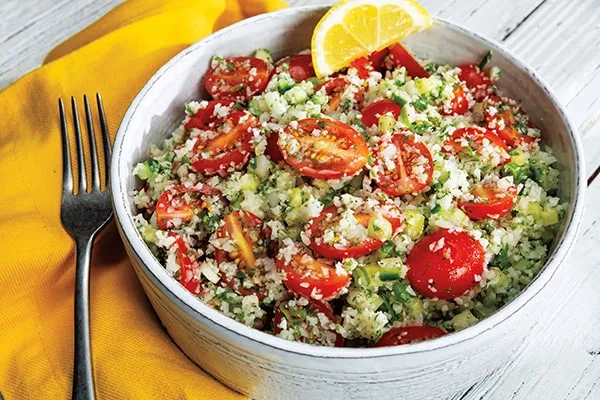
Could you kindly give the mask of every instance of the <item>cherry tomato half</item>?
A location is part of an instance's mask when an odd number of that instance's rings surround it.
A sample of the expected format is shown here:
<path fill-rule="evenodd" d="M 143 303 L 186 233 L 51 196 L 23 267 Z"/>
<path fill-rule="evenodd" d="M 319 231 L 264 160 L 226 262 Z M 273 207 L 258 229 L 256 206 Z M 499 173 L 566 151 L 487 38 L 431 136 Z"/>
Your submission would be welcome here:
<path fill-rule="evenodd" d="M 464 81 L 466 85 L 473 93 L 474 98 L 479 101 L 486 97 L 489 91 L 488 90 L 492 83 L 491 79 L 482 71 L 481 71 L 477 65 L 471 64 L 460 66 L 459 80 Z"/>
<path fill-rule="evenodd" d="M 505 109 L 502 111 L 492 114 L 488 108 L 484 113 L 485 114 L 486 126 L 490 129 L 494 130 L 501 139 L 510 147 L 514 147 L 522 143 L 531 143 L 535 142 L 535 138 L 527 135 L 523 135 L 518 132 L 515 126 L 516 124 L 516 120 L 513 112 L 509 109 Z"/>
<path fill-rule="evenodd" d="M 512 186 L 505 190 L 499 188 L 495 185 L 478 185 L 470 192 L 476 199 L 469 201 L 463 201 L 459 202 L 459 207 L 473 220 L 481 220 L 489 218 L 494 219 L 502 218 L 511 210 L 515 203 L 517 196 L 517 188 Z"/>
<path fill-rule="evenodd" d="M 323 87 L 328 97 L 328 103 L 323 109 L 323 113 L 331 113 L 338 110 L 341 105 L 341 97 L 350 83 L 346 78 L 338 77 L 326 81 L 320 85 L 315 90 L 316 92 L 322 89 Z M 363 98 L 361 90 L 357 89 L 354 93 L 354 99 L 356 103 L 360 104 Z"/>
<path fill-rule="evenodd" d="M 288 65 L 288 71 L 291 77 L 298 83 L 312 77 L 316 75 L 313 67 L 311 54 L 300 54 L 296 55 L 290 56 L 284 58 L 277 62 L 277 72 L 281 72 L 280 66 L 285 63 L 289 64 Z"/>
<path fill-rule="evenodd" d="M 392 346 L 409 344 L 423 341 L 435 338 L 440 337 L 446 334 L 443 330 L 435 326 L 421 325 L 423 326 L 414 326 L 398 327 L 390 329 L 389 331 L 382 335 L 374 345 L 374 347 Z"/>
<path fill-rule="evenodd" d="M 205 76 L 205 87 L 208 93 L 215 99 L 225 99 L 241 101 L 247 101 L 253 96 L 264 91 L 270 79 L 272 73 L 274 69 L 272 65 L 266 61 L 255 57 L 236 57 L 232 58 L 227 58 L 217 62 L 213 62 L 210 69 Z"/>
<path fill-rule="evenodd" d="M 277 163 L 283 159 L 283 155 L 281 153 L 277 144 L 278 140 L 278 136 L 277 132 L 272 132 L 268 135 L 267 139 L 266 154 L 270 157 L 271 161 Z"/>
<path fill-rule="evenodd" d="M 163 192 L 160 196 L 157 201 L 155 210 L 156 214 L 158 228 L 164 230 L 174 228 L 179 224 L 189 222 L 193 217 L 197 211 L 205 207 L 201 198 L 202 195 L 212 195 L 221 193 L 218 189 L 202 184 L 196 184 L 198 185 L 188 188 L 182 185 L 177 185 Z"/>
<path fill-rule="evenodd" d="M 448 107 L 444 104 L 439 112 L 443 115 L 449 116 L 454 115 L 464 115 L 468 111 L 469 107 L 469 103 L 465 92 L 463 88 L 459 87 L 454 91 L 454 95 L 450 102 L 450 107 Z"/>
<path fill-rule="evenodd" d="M 384 115 L 389 113 L 396 119 L 397 119 L 402 109 L 403 108 L 392 100 L 385 99 L 370 104 L 365 107 L 362 111 L 362 122 L 368 127 L 378 124 L 380 117 Z"/>
<path fill-rule="evenodd" d="M 189 130 L 196 128 L 202 130 L 194 151 L 195 155 L 191 165 L 195 171 L 210 175 L 218 173 L 223 175 L 232 168 L 238 169 L 246 164 L 252 151 L 252 128 L 258 124 L 258 119 L 247 111 L 237 109 L 232 101 L 212 100 L 205 108 L 200 110 L 185 123 L 185 128 Z"/>
<path fill-rule="evenodd" d="M 368 56 L 368 58 L 374 70 L 379 71 L 380 71 L 384 70 L 385 66 L 385 60 L 389 53 L 389 50 L 390 49 L 386 48 L 379 51 L 376 51 L 372 53 Z"/>
<path fill-rule="evenodd" d="M 407 278 L 415 291 L 428 298 L 451 299 L 462 296 L 476 285 L 481 278 L 485 262 L 485 251 L 480 243 L 465 232 L 456 230 L 443 229 L 423 237 L 411 250 L 406 261 L 408 267 Z"/>
<path fill-rule="evenodd" d="M 279 251 L 276 260 L 277 269 L 284 274 L 283 282 L 290 291 L 298 295 L 319 300 L 329 300 L 334 298 L 346 287 L 350 284 L 350 275 L 344 270 L 338 271 L 330 260 L 320 259 L 314 258 L 306 248 L 301 249 L 298 253 L 292 255 L 288 261 L 284 255 L 285 248 Z"/>
<path fill-rule="evenodd" d="M 235 249 L 230 252 L 220 249 L 215 249 L 215 258 L 219 266 L 227 262 L 232 262 L 236 263 L 238 270 L 243 272 L 245 276 L 255 276 L 264 272 L 258 269 L 256 260 L 257 256 L 264 256 L 266 252 L 263 234 L 263 221 L 255 215 L 246 211 L 233 211 L 224 218 L 224 224 L 216 232 L 217 238 L 227 238 L 233 241 Z M 255 285 L 251 287 L 247 286 L 248 279 L 241 279 L 235 274 L 228 274 L 222 271 L 222 277 L 224 282 L 239 294 L 244 295 L 256 294 L 260 300 L 265 296 L 262 292 L 263 288 L 259 285 Z"/>
<path fill-rule="evenodd" d="M 416 59 L 404 46 L 399 43 L 396 43 L 389 47 L 390 56 L 392 61 L 397 67 L 404 66 L 408 75 L 414 78 L 418 77 L 423 78 L 429 77 L 430 75 Z"/>
<path fill-rule="evenodd" d="M 367 236 L 358 242 L 351 241 L 345 245 L 329 243 L 324 242 L 325 231 L 340 223 L 340 209 L 333 204 L 323 210 L 320 215 L 316 217 L 312 220 L 307 228 L 307 235 L 310 240 L 310 245 L 311 249 L 322 256 L 327 258 L 339 260 L 346 258 L 353 258 L 360 257 L 373 252 L 383 245 L 385 241 Z M 355 211 L 354 216 L 363 227 L 367 228 L 370 218 L 376 215 L 374 213 L 380 213 L 389 221 L 392 226 L 392 230 L 394 233 L 402 226 L 401 212 L 395 204 L 391 201 L 385 204 L 381 203 L 375 210 L 361 209 Z"/>
<path fill-rule="evenodd" d="M 204 290 L 201 283 L 196 276 L 196 271 L 199 266 L 198 265 L 197 260 L 192 258 L 190 249 L 181 236 L 169 231 L 169 236 L 174 237 L 175 239 L 175 246 L 177 247 L 176 254 L 176 261 L 180 268 L 179 271 L 179 281 L 187 290 L 194 294 L 199 294 Z"/>
<path fill-rule="evenodd" d="M 369 78 L 371 70 L 373 72 L 373 67 L 369 58 L 365 57 L 361 57 L 351 62 L 350 66 L 356 69 L 358 74 L 359 78 L 364 79 Z"/>
<path fill-rule="evenodd" d="M 490 159 L 490 161 L 498 165 L 506 163 L 510 158 L 506 144 L 492 131 L 479 128 L 470 127 L 456 129 L 450 137 L 446 140 L 442 149 L 443 151 L 458 154 L 464 154 L 469 157 L 480 157 L 484 155 Z M 489 154 L 483 150 L 486 140 L 492 147 L 494 154 Z"/>
<path fill-rule="evenodd" d="M 303 175 L 320 179 L 336 179 L 341 177 L 354 175 L 366 165 L 369 152 L 366 142 L 362 136 L 350 126 L 338 121 L 327 119 L 306 118 L 301 120 L 292 122 L 279 134 L 278 145 L 285 161 Z"/>
<path fill-rule="evenodd" d="M 376 152 L 375 161 L 372 167 L 376 175 L 375 179 L 378 186 L 386 193 L 393 196 L 398 196 L 413 193 L 417 193 L 421 191 L 431 183 L 434 166 L 430 151 L 424 143 L 414 141 L 414 137 L 403 133 L 397 133 L 392 136 L 391 140 L 382 142 Z"/>
<path fill-rule="evenodd" d="M 299 300 L 291 296 L 287 296 L 278 301 L 275 307 L 275 312 L 273 320 L 273 331 L 276 336 L 283 330 L 281 326 L 285 318 L 287 326 L 301 326 L 303 329 L 294 330 L 295 339 L 304 343 L 315 344 L 327 344 L 327 339 L 322 337 L 324 333 L 321 327 L 316 327 L 313 325 L 305 323 L 307 318 L 316 316 L 320 313 L 324 315 L 329 321 L 336 322 L 336 318 L 334 315 L 333 310 L 330 304 L 326 302 L 308 298 L 308 305 L 303 306 L 299 309 L 290 305 L 290 301 L 296 302 Z M 338 333 L 332 330 L 327 330 L 327 335 L 335 334 L 335 347 L 344 347 L 344 338 Z"/>

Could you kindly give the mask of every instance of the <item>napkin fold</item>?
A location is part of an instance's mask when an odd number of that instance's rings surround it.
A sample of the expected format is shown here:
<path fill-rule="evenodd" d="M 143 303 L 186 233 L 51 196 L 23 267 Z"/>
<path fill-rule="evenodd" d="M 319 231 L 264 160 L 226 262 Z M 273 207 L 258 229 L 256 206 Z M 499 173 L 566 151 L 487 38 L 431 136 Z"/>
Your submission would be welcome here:
<path fill-rule="evenodd" d="M 246 17 L 284 7 L 283 0 L 130 0 L 114 9 L 101 19 L 52 50 L 43 65 L 0 92 L 0 399 L 61 399 L 70 397 L 73 362 L 73 303 L 75 260 L 74 242 L 60 224 L 60 208 L 62 177 L 62 159 L 56 99 L 75 96 L 81 104 L 82 94 L 102 93 L 110 131 L 113 137 L 127 108 L 137 93 L 154 72 L 181 50 L 214 31 Z M 146 298 L 129 263 L 114 224 L 110 223 L 95 241 L 91 273 L 91 332 L 97 397 L 108 399 L 233 399 L 241 396 L 219 383 L 189 360 L 168 337 Z"/>

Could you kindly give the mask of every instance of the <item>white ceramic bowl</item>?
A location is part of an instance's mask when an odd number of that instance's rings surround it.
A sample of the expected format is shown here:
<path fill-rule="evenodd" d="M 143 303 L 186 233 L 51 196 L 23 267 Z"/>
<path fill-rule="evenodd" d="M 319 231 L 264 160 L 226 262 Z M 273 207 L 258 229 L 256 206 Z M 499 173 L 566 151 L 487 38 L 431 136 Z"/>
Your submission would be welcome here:
<path fill-rule="evenodd" d="M 492 64 L 501 68 L 504 74 L 498 85 L 509 96 L 523 101 L 524 107 L 544 133 L 544 140 L 553 148 L 562 171 L 562 197 L 569 202 L 566 223 L 555 242 L 547 265 L 523 293 L 492 316 L 465 330 L 422 343 L 384 348 L 325 348 L 287 341 L 245 326 L 204 305 L 168 274 L 151 253 L 136 229 L 132 217 L 135 212 L 130 193 L 138 185 L 131 172 L 134 164 L 148 157 L 150 143 L 159 144 L 183 118 L 184 103 L 203 96 L 200 82 L 213 55 L 229 56 L 249 54 L 256 48 L 270 48 L 276 58 L 309 48 L 312 29 L 328 7 L 311 6 L 283 10 L 242 21 L 205 38 L 177 55 L 154 75 L 134 100 L 123 120 L 115 141 L 111 174 L 111 188 L 118 227 L 135 270 L 146 293 L 162 322 L 173 339 L 186 354 L 206 371 L 233 389 L 256 398 L 290 399 L 297 398 L 392 398 L 415 399 L 444 398 L 477 382 L 506 362 L 524 340 L 533 320 L 518 311 L 534 296 L 553 296 L 543 290 L 565 257 L 574 240 L 581 217 L 585 184 L 581 145 L 562 107 L 545 82 L 530 68 L 496 43 L 446 21 L 438 20 L 430 30 L 414 35 L 406 41 L 417 55 L 440 63 L 459 64 L 477 61 L 489 49 L 495 51 Z"/>

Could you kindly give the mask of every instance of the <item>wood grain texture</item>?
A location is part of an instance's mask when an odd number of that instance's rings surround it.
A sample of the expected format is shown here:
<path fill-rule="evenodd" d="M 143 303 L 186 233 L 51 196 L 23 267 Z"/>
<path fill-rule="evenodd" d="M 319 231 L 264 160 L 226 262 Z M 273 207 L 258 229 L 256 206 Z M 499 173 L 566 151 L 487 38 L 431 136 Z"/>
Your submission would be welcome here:
<path fill-rule="evenodd" d="M 529 314 L 538 321 L 529 338 L 512 357 L 513 361 L 471 389 L 456 396 L 453 400 L 556 399 L 599 399 L 600 395 L 600 257 L 597 244 L 600 240 L 600 210 L 595 203 L 600 197 L 600 179 L 596 179 L 589 188 L 586 212 L 578 243 L 547 289 L 557 293 L 553 299 L 542 304 L 534 300 L 521 311 Z M 531 65 L 548 81 L 568 110 L 584 141 L 588 175 L 600 165 L 600 50 L 600 1 L 596 0 L 449 0 L 422 0 L 422 4 L 434 14 L 464 25 L 499 41 L 504 41 L 506 46 Z M 0 4 L 0 89 L 37 66 L 52 47 L 97 19 L 122 0 L 37 0 L 32 8 L 28 0 L 2 0 Z M 293 0 L 291 5 L 330 4 L 334 1 Z"/>

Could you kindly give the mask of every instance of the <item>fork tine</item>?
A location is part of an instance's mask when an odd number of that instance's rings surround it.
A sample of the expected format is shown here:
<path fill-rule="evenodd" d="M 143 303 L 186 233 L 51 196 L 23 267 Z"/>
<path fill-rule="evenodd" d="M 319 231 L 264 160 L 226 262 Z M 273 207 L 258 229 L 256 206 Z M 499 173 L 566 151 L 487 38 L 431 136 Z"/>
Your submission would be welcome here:
<path fill-rule="evenodd" d="M 79 179 L 78 194 L 86 192 L 87 188 L 86 169 L 85 164 L 85 160 L 83 150 L 83 146 L 78 112 L 75 98 L 71 96 L 71 101 L 73 116 L 73 120 L 76 140 L 77 152 L 78 178 Z"/>
<path fill-rule="evenodd" d="M 105 158 L 105 184 L 108 188 L 108 184 L 110 173 L 111 147 L 109 133 L 104 110 L 102 101 L 101 97 L 99 93 L 97 93 L 96 96 L 98 110 L 101 130 L 102 134 L 103 142 L 103 146 Z"/>
<path fill-rule="evenodd" d="M 95 137 L 94 132 L 92 116 L 88 100 L 86 95 L 83 96 L 84 101 L 84 105 L 86 117 L 86 122 L 87 128 L 90 147 L 91 168 L 92 184 L 92 190 L 97 192 L 100 188 L 100 182 L 98 160 Z"/>
<path fill-rule="evenodd" d="M 66 118 L 63 101 L 60 97 L 58 100 L 59 108 L 60 119 L 63 163 L 63 193 L 72 193 L 73 189 L 73 182 L 71 165 L 70 154 L 70 150 Z"/>

